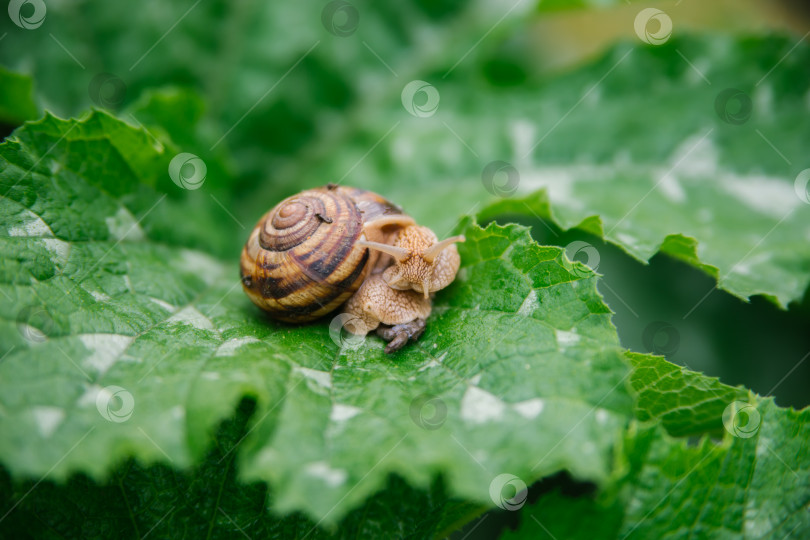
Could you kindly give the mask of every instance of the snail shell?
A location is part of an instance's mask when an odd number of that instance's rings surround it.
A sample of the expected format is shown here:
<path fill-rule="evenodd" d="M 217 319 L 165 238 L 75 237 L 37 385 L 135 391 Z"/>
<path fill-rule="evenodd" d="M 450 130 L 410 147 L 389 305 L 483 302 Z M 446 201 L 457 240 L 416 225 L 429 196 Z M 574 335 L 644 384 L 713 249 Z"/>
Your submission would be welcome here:
<path fill-rule="evenodd" d="M 380 258 L 379 252 L 357 245 L 358 239 L 384 243 L 401 227 L 415 223 L 400 208 L 375 193 L 359 189 L 330 185 L 325 187 L 307 190 L 282 201 L 260 219 L 250 235 L 242 252 L 240 266 L 243 288 L 253 302 L 279 320 L 291 322 L 307 322 L 331 312 L 347 300 L 361 285 Z"/>

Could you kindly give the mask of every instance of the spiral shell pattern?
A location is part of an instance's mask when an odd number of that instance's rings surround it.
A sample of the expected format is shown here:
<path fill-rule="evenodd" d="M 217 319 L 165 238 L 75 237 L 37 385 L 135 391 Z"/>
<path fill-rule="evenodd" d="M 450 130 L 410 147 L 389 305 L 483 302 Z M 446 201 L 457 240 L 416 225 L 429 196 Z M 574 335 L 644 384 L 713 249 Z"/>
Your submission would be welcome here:
<path fill-rule="evenodd" d="M 378 255 L 354 244 L 364 232 L 364 224 L 380 216 L 401 213 L 400 209 L 376 194 L 359 189 L 328 186 L 323 188 L 310 189 L 284 200 L 262 217 L 252 232 L 242 252 L 240 263 L 243 288 L 253 302 L 279 320 L 291 322 L 308 322 L 328 313 L 343 303 L 361 286 Z"/>

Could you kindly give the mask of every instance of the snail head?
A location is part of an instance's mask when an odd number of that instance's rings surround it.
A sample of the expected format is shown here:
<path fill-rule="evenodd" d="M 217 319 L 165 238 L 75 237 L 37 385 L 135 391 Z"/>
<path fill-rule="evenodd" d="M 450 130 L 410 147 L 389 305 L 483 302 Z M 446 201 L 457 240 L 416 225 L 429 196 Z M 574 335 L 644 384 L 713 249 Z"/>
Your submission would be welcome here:
<path fill-rule="evenodd" d="M 400 230 L 393 245 L 375 242 L 359 241 L 359 245 L 385 253 L 393 257 L 395 263 L 384 271 L 383 278 L 391 288 L 399 290 L 411 289 L 424 294 L 425 298 L 432 292 L 442 289 L 452 282 L 458 270 L 460 259 L 454 243 L 466 241 L 463 235 L 455 236 L 439 241 L 434 233 L 427 227 L 411 225 Z"/>

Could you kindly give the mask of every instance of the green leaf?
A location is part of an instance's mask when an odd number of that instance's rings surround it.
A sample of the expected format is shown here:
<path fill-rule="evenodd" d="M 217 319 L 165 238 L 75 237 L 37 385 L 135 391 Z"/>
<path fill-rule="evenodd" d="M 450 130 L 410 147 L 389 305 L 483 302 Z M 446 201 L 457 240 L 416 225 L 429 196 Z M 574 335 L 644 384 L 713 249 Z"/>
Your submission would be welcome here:
<path fill-rule="evenodd" d="M 192 200 L 181 194 L 171 203 L 160 191 L 168 156 L 147 134 L 99 111 L 80 121 L 49 117 L 20 129 L 0 147 L 0 187 L 5 192 L 1 244 L 0 289 L 9 300 L 1 307 L 4 362 L 0 363 L 0 459 L 14 477 L 41 476 L 61 480 L 78 471 L 100 480 L 127 458 L 188 468 L 202 459 L 215 427 L 246 394 L 257 399 L 257 409 L 247 436 L 235 452 L 243 480 L 266 480 L 274 490 L 273 506 L 278 512 L 303 511 L 317 522 L 334 523 L 385 485 L 388 474 L 398 474 L 414 487 L 426 489 L 440 473 L 451 496 L 490 504 L 489 485 L 498 474 L 509 472 L 530 481 L 564 469 L 584 480 L 602 484 L 611 474 L 611 453 L 633 411 L 626 379 L 628 371 L 607 309 L 596 290 L 596 276 L 580 263 L 570 264 L 561 248 L 537 246 L 524 227 L 491 225 L 483 230 L 468 217 L 458 229 L 468 237 L 460 249 L 463 265 L 454 284 L 439 295 L 422 341 L 391 357 L 383 354 L 383 342 L 371 336 L 357 349 L 329 336 L 328 320 L 295 327 L 271 322 L 240 291 L 235 253 L 227 262 L 183 245 L 189 239 L 203 238 L 222 226 L 216 215 L 194 207 L 195 236 L 186 237 L 166 225 L 187 219 Z M 229 234 L 231 244 L 241 244 L 247 233 Z"/>
<path fill-rule="evenodd" d="M 660 424 L 647 423 L 633 426 L 628 432 L 611 486 L 592 497 L 573 497 L 557 492 L 544 493 L 532 506 L 523 509 L 521 529 L 505 538 L 677 538 L 804 538 L 810 531 L 810 518 L 808 514 L 810 463 L 810 408 L 799 412 L 776 407 L 772 399 L 750 396 L 741 400 L 736 389 L 718 383 L 713 379 L 669 365 L 658 357 L 635 355 L 632 379 L 659 382 L 646 386 L 639 403 L 639 417 L 647 418 L 673 393 L 678 396 L 679 407 L 701 420 L 716 399 L 732 399 L 722 408 L 716 407 L 715 421 L 726 427 L 721 441 L 705 436 L 695 445 L 667 434 Z M 681 424 L 664 416 L 662 423 L 677 430 Z M 673 382 L 668 386 L 661 382 L 668 378 Z M 665 377 L 650 376 L 651 370 Z M 708 424 L 705 432 L 714 431 Z"/>
<path fill-rule="evenodd" d="M 743 298 L 764 294 L 781 306 L 801 298 L 810 282 L 810 208 L 795 181 L 806 165 L 801 141 L 810 138 L 810 125 L 795 111 L 805 111 L 810 46 L 782 36 L 748 38 L 683 36 L 656 47 L 620 43 L 594 61 L 565 74 L 513 88 L 497 88 L 467 71 L 445 79 L 422 74 L 440 93 L 439 107 L 431 117 L 413 117 L 404 110 L 397 95 L 389 96 L 387 110 L 376 104 L 357 114 L 357 128 L 339 143 L 340 152 L 325 150 L 323 160 L 309 160 L 287 175 L 312 183 L 327 176 L 372 189 L 390 185 L 391 197 L 404 202 L 420 197 L 413 211 L 417 218 L 442 232 L 451 229 L 459 213 L 477 212 L 480 220 L 519 215 L 552 220 L 564 229 L 579 227 L 605 238 L 644 262 L 660 251 L 678 257 L 717 278 L 719 287 Z M 503 168 L 499 176 L 485 173 L 489 164 L 500 160 L 514 166 L 516 186 L 508 185 Z M 750 115 L 733 116 L 735 103 L 752 106 Z M 740 88 L 734 99 L 721 94 L 726 88 Z M 432 194 L 428 202 L 420 195 L 426 190 Z M 496 193 L 514 198 L 497 200 Z"/>
<path fill-rule="evenodd" d="M 753 436 L 733 436 L 729 432 L 719 446 L 706 437 L 694 448 L 684 441 L 671 439 L 659 428 L 641 429 L 628 440 L 627 458 L 631 466 L 636 469 L 622 496 L 625 501 L 633 500 L 634 504 L 627 504 L 622 534 L 640 538 L 658 534 L 666 528 L 674 535 L 722 538 L 804 537 L 810 533 L 810 517 L 808 513 L 810 462 L 810 410 L 800 412 L 776 407 L 771 399 L 758 399 L 750 403 L 746 428 L 753 427 Z"/>
<path fill-rule="evenodd" d="M 18 125 L 25 121 L 34 119 L 37 115 L 37 108 L 34 102 L 33 91 L 33 83 L 30 77 L 10 71 L 0 66 L 0 123 Z"/>
<path fill-rule="evenodd" d="M 448 498 L 441 481 L 434 482 L 425 492 L 413 489 L 397 476 L 388 478 L 385 489 L 348 514 L 333 529 L 318 528 L 315 522 L 297 513 L 282 517 L 266 511 L 267 500 L 273 497 L 263 482 L 246 484 L 237 479 L 233 451 L 248 431 L 247 423 L 256 407 L 248 401 L 240 404 L 236 416 L 223 422 L 204 460 L 187 471 L 181 471 L 159 464 L 144 466 L 129 460 L 117 467 L 106 482 L 100 484 L 82 475 L 74 475 L 65 483 L 29 480 L 13 482 L 4 469 L 0 466 L 0 532 L 18 536 L 22 534 L 39 537 L 55 531 L 64 537 L 103 537 L 131 530 L 138 536 L 154 535 L 165 539 L 185 536 L 202 537 L 212 533 L 217 537 L 242 533 L 255 537 L 351 538 L 380 536 L 387 531 L 407 531 L 424 538 L 445 536 L 482 510 L 480 506 Z"/>
<path fill-rule="evenodd" d="M 299 190 L 299 179 L 276 174 L 296 153 L 321 137 L 330 140 L 351 125 L 352 110 L 389 97 L 398 99 L 401 84 L 388 96 L 390 84 L 397 76 L 411 80 L 422 70 L 445 69 L 464 56 L 468 62 L 498 41 L 486 41 L 471 52 L 470 45 L 491 29 L 493 19 L 500 21 L 493 37 L 503 34 L 517 22 L 522 22 L 536 2 L 527 1 L 507 7 L 496 1 L 400 2 L 381 4 L 348 2 L 348 8 L 335 10 L 335 4 L 321 0 L 303 0 L 294 4 L 248 0 L 237 3 L 221 0 L 183 3 L 147 2 L 145 9 L 127 9 L 126 16 L 121 16 L 121 8 L 103 0 L 85 0 L 81 10 L 69 3 L 48 5 L 43 31 L 31 31 L 8 24 L 7 40 L 15 46 L 0 48 L 0 62 L 36 78 L 40 100 L 48 110 L 64 116 L 78 114 L 91 105 L 118 112 L 139 100 L 142 94 L 157 86 L 171 85 L 191 88 L 205 98 L 209 131 L 215 135 L 208 149 L 232 148 L 240 175 L 231 180 L 248 192 L 272 178 L 277 196 L 279 186 Z M 318 186 L 336 179 L 322 178 Z"/>
<path fill-rule="evenodd" d="M 660 422 L 672 436 L 687 436 L 707 433 L 720 434 L 723 429 L 722 414 L 730 402 L 748 400 L 749 392 L 741 387 L 731 387 L 720 383 L 718 379 L 694 372 L 666 361 L 663 358 L 629 352 L 627 356 L 634 367 L 629 381 L 636 392 L 636 417 L 643 421 L 655 420 Z"/>
<path fill-rule="evenodd" d="M 629 431 L 625 446 L 627 476 L 621 479 L 617 500 L 623 502 L 625 515 L 620 537 L 657 535 L 666 528 L 675 536 L 708 536 L 722 538 L 805 537 L 810 531 L 810 483 L 810 408 L 799 411 L 777 407 L 772 398 L 759 397 L 741 388 L 725 385 L 713 378 L 672 365 L 661 358 L 648 355 L 629 354 L 633 369 L 631 383 L 638 392 L 637 417 L 642 420 L 660 419 L 661 426 L 649 422 Z M 667 435 L 661 425 L 671 434 L 692 435 L 709 434 L 722 437 L 722 442 L 704 435 L 696 446 Z"/>
<path fill-rule="evenodd" d="M 159 464 L 144 467 L 131 459 L 115 468 L 107 482 L 100 484 L 82 475 L 73 476 L 64 484 L 49 480 L 12 482 L 4 469 L 0 468 L 0 532 L 10 536 L 40 537 L 57 534 L 63 537 L 103 538 L 128 532 L 137 537 L 181 538 L 228 537 L 244 534 L 252 538 L 280 537 L 287 538 L 342 538 L 377 537 L 388 531 L 408 531 L 424 539 L 440 534 L 443 524 L 470 513 L 470 504 L 448 499 L 441 482 L 436 482 L 426 491 L 414 490 L 398 477 L 389 478 L 383 491 L 349 514 L 333 529 L 318 528 L 315 522 L 299 514 L 280 516 L 266 511 L 267 500 L 273 496 L 264 483 L 245 484 L 238 481 L 232 451 L 248 430 L 247 423 L 255 407 L 247 401 L 241 404 L 235 417 L 224 422 L 217 431 L 216 439 L 202 462 L 187 471 L 181 471 Z"/>

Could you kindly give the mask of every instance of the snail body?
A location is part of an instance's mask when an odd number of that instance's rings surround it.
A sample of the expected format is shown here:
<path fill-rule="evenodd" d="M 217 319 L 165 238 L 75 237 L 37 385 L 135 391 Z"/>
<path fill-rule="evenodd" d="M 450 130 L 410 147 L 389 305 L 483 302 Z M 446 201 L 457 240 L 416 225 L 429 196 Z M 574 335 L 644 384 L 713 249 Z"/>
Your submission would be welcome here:
<path fill-rule="evenodd" d="M 389 343 L 386 352 L 396 350 L 421 335 L 431 308 L 430 294 L 448 285 L 455 277 L 460 261 L 454 242 L 464 241 L 463 237 L 455 237 L 439 242 L 432 230 L 420 226 L 399 207 L 373 192 L 330 184 L 324 187 L 306 190 L 282 201 L 262 217 L 252 231 L 241 254 L 240 271 L 243 288 L 252 302 L 278 320 L 296 323 L 309 322 L 329 313 L 345 303 L 344 312 L 350 314 L 355 323 L 346 327 L 350 332 L 363 335 L 374 330 Z"/>

